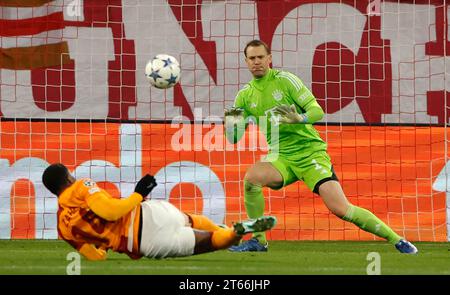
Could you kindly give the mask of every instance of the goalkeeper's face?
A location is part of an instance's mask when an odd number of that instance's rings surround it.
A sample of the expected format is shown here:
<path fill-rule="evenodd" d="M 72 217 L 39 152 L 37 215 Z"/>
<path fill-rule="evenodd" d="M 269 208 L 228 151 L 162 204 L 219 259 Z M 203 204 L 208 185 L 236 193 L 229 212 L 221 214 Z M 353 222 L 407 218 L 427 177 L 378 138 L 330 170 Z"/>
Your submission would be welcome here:
<path fill-rule="evenodd" d="M 246 61 L 248 67 L 250 71 L 255 78 L 260 78 L 264 76 L 267 72 L 269 68 L 272 61 L 272 55 L 267 52 L 264 46 L 256 46 L 255 47 L 251 46 L 247 48 L 247 52 Z"/>

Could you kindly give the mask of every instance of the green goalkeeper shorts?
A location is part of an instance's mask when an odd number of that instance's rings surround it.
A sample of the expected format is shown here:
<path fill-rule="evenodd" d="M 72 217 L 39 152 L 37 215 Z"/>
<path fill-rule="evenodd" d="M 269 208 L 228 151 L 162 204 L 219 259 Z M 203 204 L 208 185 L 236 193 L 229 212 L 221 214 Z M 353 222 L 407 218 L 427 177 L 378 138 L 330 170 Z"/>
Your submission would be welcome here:
<path fill-rule="evenodd" d="M 326 151 L 318 151 L 305 158 L 297 159 L 286 158 L 280 155 L 276 156 L 272 155 L 268 155 L 265 159 L 265 161 L 269 162 L 279 171 L 283 178 L 283 187 L 300 180 L 306 184 L 310 190 L 319 195 L 318 189 L 321 184 L 329 180 L 338 180 L 333 168 L 329 155 Z"/>

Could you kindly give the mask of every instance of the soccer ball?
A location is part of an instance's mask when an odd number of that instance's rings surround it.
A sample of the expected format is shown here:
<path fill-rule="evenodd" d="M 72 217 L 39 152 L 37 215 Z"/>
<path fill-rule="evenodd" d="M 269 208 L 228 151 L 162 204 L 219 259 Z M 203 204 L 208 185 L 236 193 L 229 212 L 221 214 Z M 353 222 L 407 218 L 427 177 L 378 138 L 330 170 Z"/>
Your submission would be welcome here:
<path fill-rule="evenodd" d="M 181 70 L 178 61 L 172 56 L 165 54 L 157 54 L 154 58 L 147 62 L 145 69 L 145 73 L 146 77 L 152 86 L 160 89 L 164 89 L 172 87 L 178 83 L 180 79 L 180 74 Z"/>

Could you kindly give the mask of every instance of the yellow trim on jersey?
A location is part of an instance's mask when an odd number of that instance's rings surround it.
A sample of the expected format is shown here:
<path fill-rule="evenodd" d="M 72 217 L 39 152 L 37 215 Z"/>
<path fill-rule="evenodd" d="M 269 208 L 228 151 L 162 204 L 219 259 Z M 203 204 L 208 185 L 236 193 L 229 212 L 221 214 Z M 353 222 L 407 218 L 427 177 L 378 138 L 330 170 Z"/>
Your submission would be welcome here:
<path fill-rule="evenodd" d="M 110 221 L 114 221 L 119 219 L 127 214 L 137 206 L 143 199 L 143 198 L 140 194 L 136 193 L 131 194 L 128 198 L 124 199 L 115 199 L 108 196 L 101 191 L 95 193 L 86 199 L 88 205 L 94 213 L 106 220 Z"/>

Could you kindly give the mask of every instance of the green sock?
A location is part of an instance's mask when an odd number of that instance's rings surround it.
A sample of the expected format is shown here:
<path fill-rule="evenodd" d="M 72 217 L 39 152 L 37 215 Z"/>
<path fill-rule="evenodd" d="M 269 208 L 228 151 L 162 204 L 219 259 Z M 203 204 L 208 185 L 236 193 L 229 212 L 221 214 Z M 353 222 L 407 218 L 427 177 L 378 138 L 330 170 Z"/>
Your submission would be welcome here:
<path fill-rule="evenodd" d="M 253 184 L 245 180 L 244 183 L 244 201 L 247 214 L 249 218 L 254 219 L 261 217 L 264 213 L 264 209 L 265 205 L 264 196 L 262 193 L 262 186 Z M 253 237 L 257 239 L 260 243 L 264 244 L 267 242 L 265 232 L 256 232 L 258 233 L 253 233 Z"/>
<path fill-rule="evenodd" d="M 385 239 L 389 241 L 390 243 L 395 244 L 402 238 L 398 235 L 388 226 L 371 212 L 363 208 L 352 205 L 350 205 L 348 210 L 344 217 L 342 217 L 343 220 L 351 222 L 358 226 L 360 228 L 377 236 Z"/>

